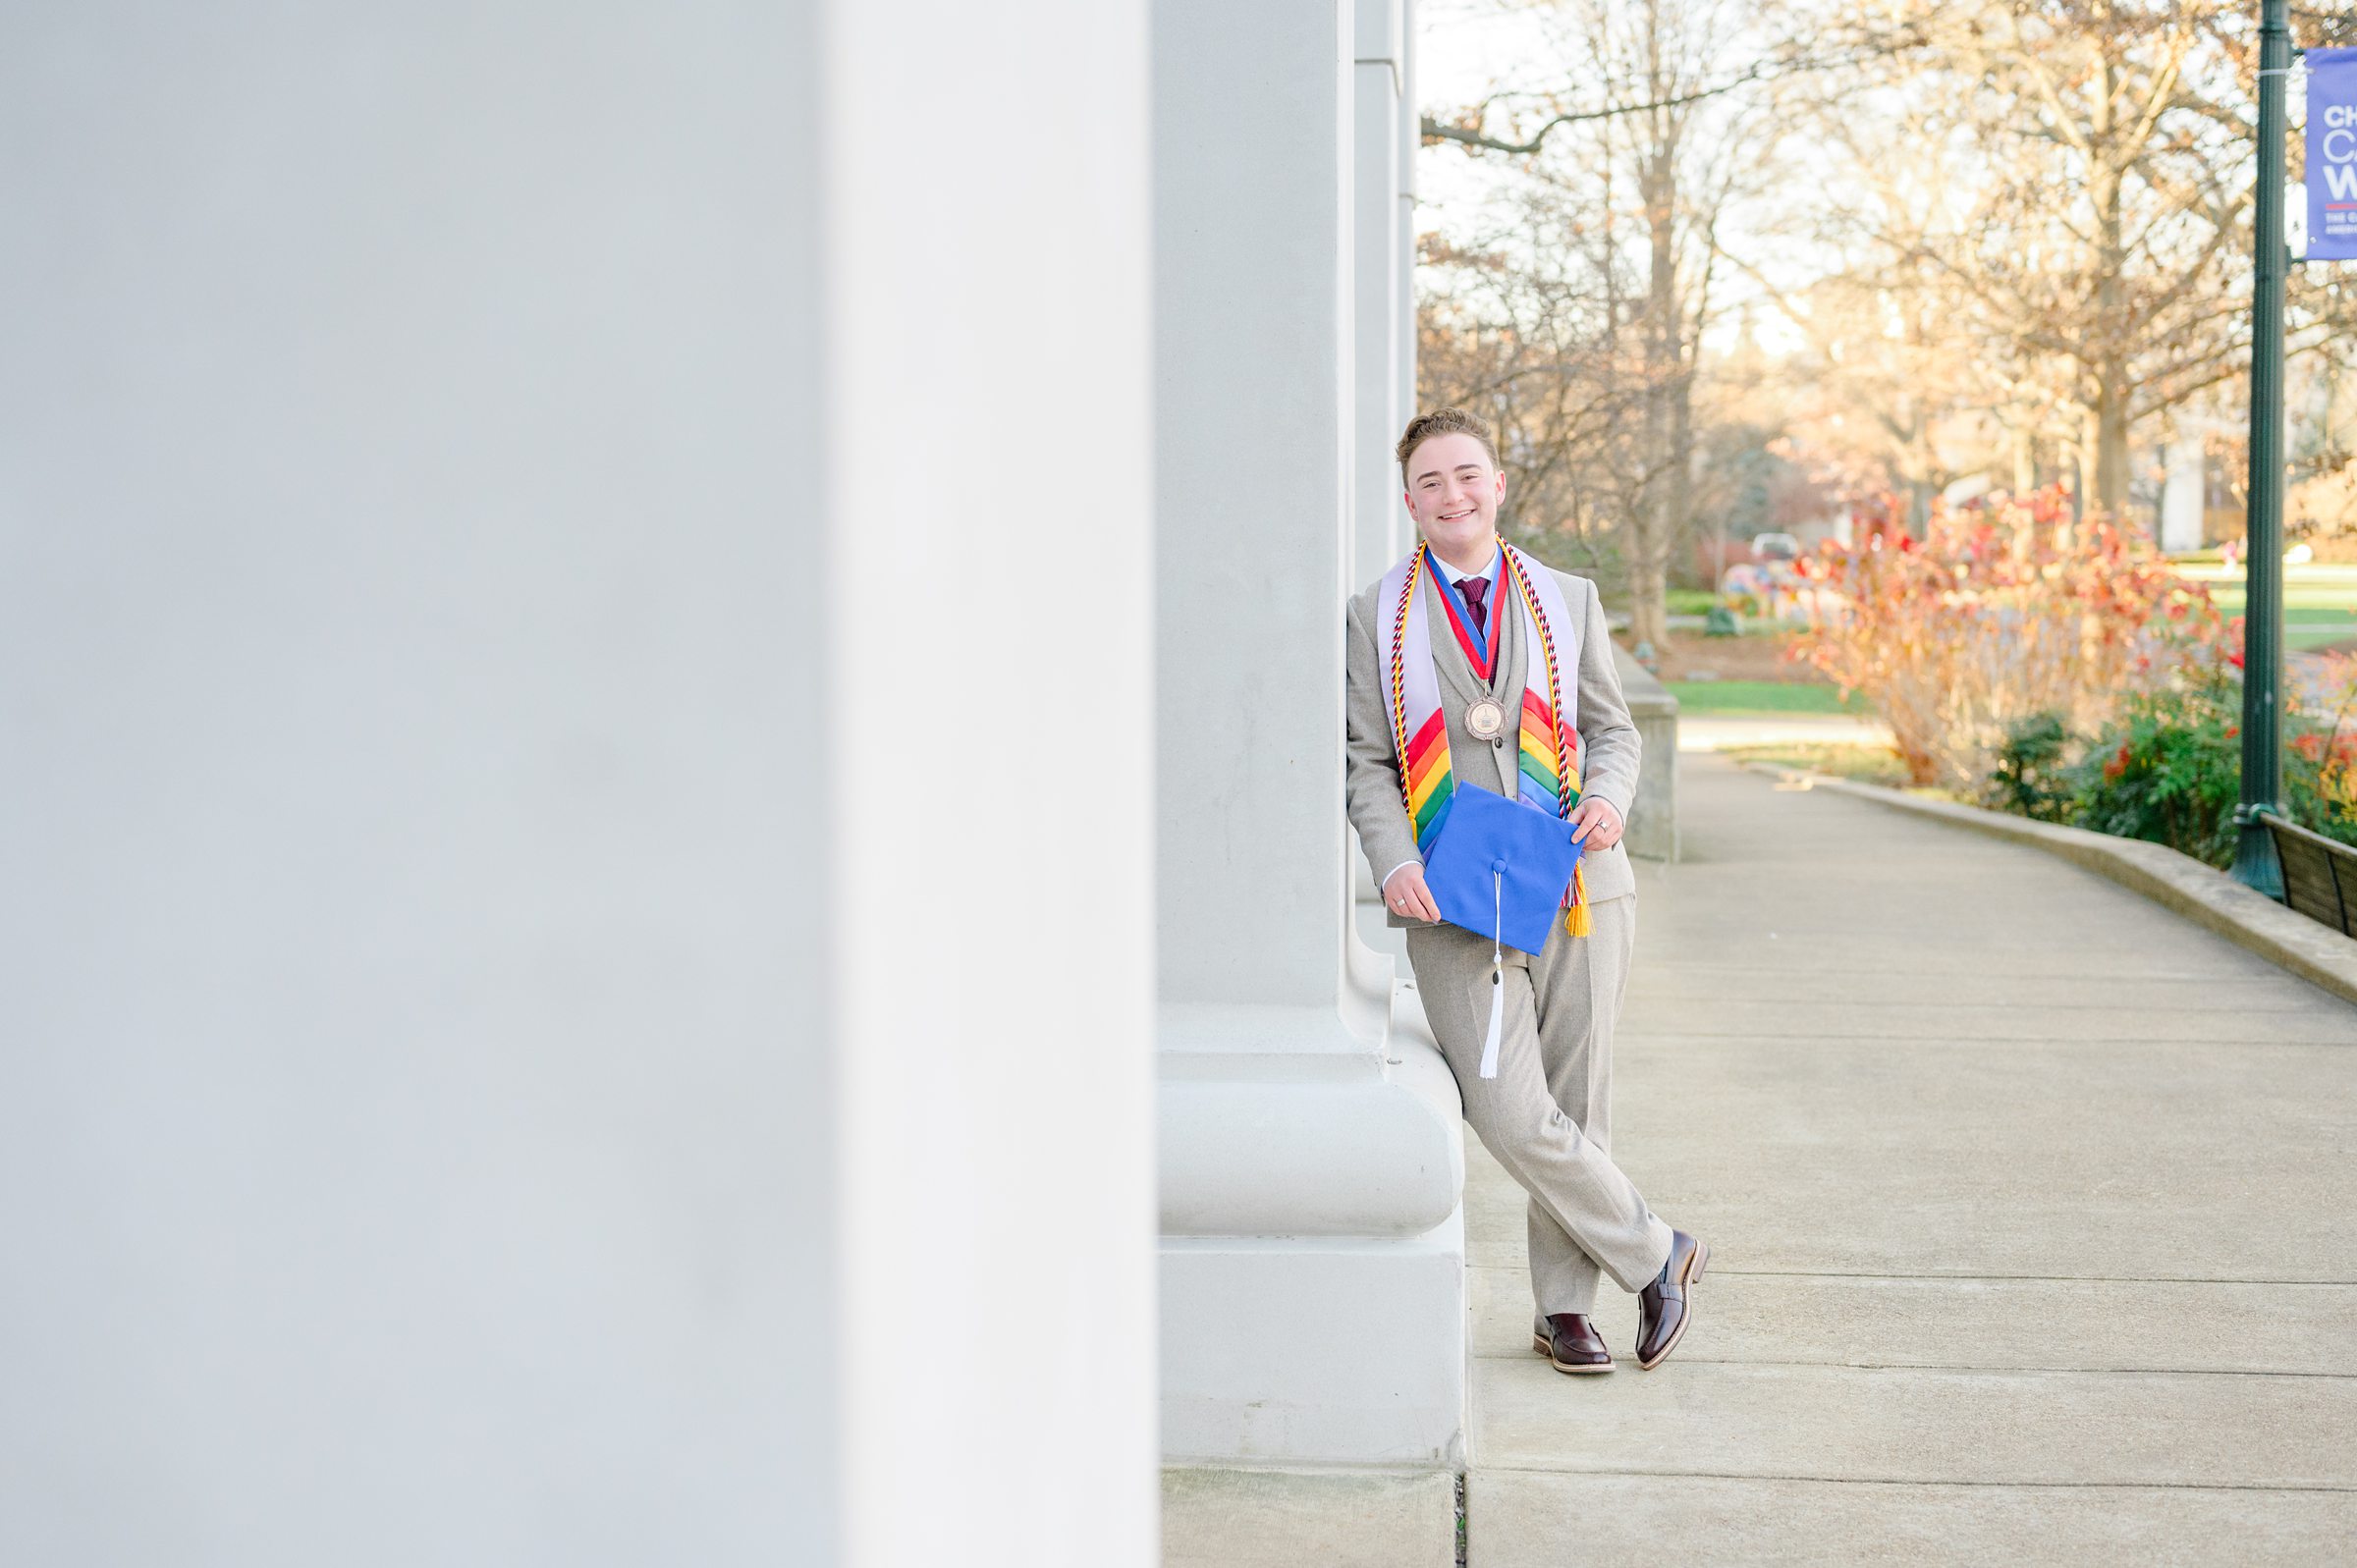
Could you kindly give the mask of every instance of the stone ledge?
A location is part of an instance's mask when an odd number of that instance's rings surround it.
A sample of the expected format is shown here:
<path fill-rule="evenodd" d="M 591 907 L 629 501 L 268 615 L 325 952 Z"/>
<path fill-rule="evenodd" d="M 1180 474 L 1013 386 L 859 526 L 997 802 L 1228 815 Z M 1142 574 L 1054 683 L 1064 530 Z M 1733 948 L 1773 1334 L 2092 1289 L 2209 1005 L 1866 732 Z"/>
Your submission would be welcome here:
<path fill-rule="evenodd" d="M 1674 863 L 1678 858 L 1676 761 L 1678 749 L 1678 701 L 1653 674 L 1640 666 L 1628 652 L 1615 643 L 1612 650 L 1624 698 L 1642 740 L 1643 757 L 1622 845 L 1632 857 Z"/>
<path fill-rule="evenodd" d="M 1612 649 L 1617 677 L 1621 686 L 1624 700 L 1632 716 L 1640 719 L 1658 717 L 1674 719 L 1680 710 L 1678 700 L 1656 675 L 1637 662 L 1633 655 L 1615 642 Z"/>
<path fill-rule="evenodd" d="M 1981 808 L 1921 797 L 1900 790 L 1772 764 L 1746 762 L 1746 770 L 1806 784 L 1808 787 L 1832 790 L 2002 839 L 2035 845 L 2126 887 L 2347 1001 L 2357 1002 L 2357 940 L 2349 939 L 2234 881 L 2206 864 L 2161 844 L 2017 817 Z"/>

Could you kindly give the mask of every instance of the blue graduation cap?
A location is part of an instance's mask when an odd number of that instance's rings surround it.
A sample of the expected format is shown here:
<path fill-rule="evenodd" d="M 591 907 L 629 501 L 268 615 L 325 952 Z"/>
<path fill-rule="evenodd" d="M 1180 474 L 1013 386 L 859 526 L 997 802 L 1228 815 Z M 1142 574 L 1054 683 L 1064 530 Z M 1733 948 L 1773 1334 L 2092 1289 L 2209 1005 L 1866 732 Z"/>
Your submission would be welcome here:
<path fill-rule="evenodd" d="M 1510 945 L 1532 955 L 1542 950 L 1585 846 L 1573 840 L 1574 824 L 1554 814 L 1498 793 L 1459 782 L 1453 787 L 1444 822 L 1426 861 L 1425 880 L 1444 921 L 1493 936 L 1492 1005 L 1478 1076 L 1495 1078 L 1501 1046 L 1504 1002 L 1502 945 Z"/>
<path fill-rule="evenodd" d="M 1447 818 L 1427 859 L 1424 876 L 1443 919 L 1532 954 L 1541 951 L 1585 846 L 1572 840 L 1573 823 L 1505 795 L 1458 781 L 1453 792 Z"/>

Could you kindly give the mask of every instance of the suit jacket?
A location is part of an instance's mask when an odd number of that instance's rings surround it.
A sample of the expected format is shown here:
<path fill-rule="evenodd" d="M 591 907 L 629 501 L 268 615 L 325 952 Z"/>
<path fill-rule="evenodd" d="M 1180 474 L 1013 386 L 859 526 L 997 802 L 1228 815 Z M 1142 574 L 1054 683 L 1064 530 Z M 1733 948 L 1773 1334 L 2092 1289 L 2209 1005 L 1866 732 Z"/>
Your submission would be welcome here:
<path fill-rule="evenodd" d="M 1389 610 L 1377 603 L 1380 580 L 1349 600 L 1347 610 L 1346 809 L 1376 882 L 1403 862 L 1421 859 L 1400 791 L 1398 755 L 1387 711 Z M 1577 680 L 1576 728 L 1582 794 L 1605 798 L 1626 821 L 1638 778 L 1642 744 L 1618 681 L 1599 595 L 1590 580 L 1546 568 L 1553 573 L 1577 628 L 1577 670 L 1562 672 L 1564 681 Z M 1478 741 L 1465 728 L 1465 711 L 1486 691 L 1448 626 L 1448 614 L 1432 571 L 1419 582 L 1429 620 L 1455 784 L 1515 795 L 1519 735 L 1513 724 L 1528 665 L 1520 615 L 1510 601 L 1504 606 L 1495 690 L 1508 711 L 1508 730 L 1497 742 Z M 1590 903 L 1635 892 L 1635 879 L 1624 846 L 1583 854 Z M 1398 927 L 1431 925 L 1386 908 L 1388 925 Z"/>

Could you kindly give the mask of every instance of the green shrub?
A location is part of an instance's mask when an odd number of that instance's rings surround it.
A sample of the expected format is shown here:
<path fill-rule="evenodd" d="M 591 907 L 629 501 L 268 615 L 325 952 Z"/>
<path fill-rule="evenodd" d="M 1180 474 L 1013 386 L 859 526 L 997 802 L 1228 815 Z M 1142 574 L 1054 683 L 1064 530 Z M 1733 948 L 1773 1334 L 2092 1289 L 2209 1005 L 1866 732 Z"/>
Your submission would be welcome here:
<path fill-rule="evenodd" d="M 2009 773 L 2003 761 L 1984 793 L 1990 804 L 2025 815 L 2162 843 L 2220 868 L 2232 863 L 2237 834 L 2231 817 L 2241 795 L 2241 690 L 2238 653 L 2188 663 L 2166 688 L 2134 692 L 2123 699 L 2104 733 L 2085 741 L 2028 724 L 2020 727 L 2018 756 Z M 2342 687 L 2335 709 L 2322 714 L 2286 712 L 2283 738 L 2283 807 L 2295 822 L 2325 836 L 2357 845 L 2357 730 L 2349 720 L 2357 676 L 2336 669 L 2326 683 Z"/>
<path fill-rule="evenodd" d="M 2073 749 L 2072 739 L 2058 714 L 2042 711 L 2008 726 L 1995 753 L 1992 774 L 1983 791 L 1985 803 L 1997 809 L 2042 821 L 2067 823 L 2073 819 L 2075 785 L 2066 764 L 2066 754 Z"/>
<path fill-rule="evenodd" d="M 2204 675 L 2189 676 L 2182 690 L 2133 693 L 2121 703 L 2114 725 L 2089 746 L 2071 771 L 2074 825 L 2116 836 L 2157 841 L 2223 869 L 2232 861 L 2237 836 L 2231 817 L 2240 796 L 2239 687 Z"/>
<path fill-rule="evenodd" d="M 2321 700 L 2321 709 L 2312 721 L 2294 715 L 2284 736 L 2285 809 L 2295 822 L 2329 838 L 2357 846 L 2357 656 L 2327 654 L 2313 695 Z"/>

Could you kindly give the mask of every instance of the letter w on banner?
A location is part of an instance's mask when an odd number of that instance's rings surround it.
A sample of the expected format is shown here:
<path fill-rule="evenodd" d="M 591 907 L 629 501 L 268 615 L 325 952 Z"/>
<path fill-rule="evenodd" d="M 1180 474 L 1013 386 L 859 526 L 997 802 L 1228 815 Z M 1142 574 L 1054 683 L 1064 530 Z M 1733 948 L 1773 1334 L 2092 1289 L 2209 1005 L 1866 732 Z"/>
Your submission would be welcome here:
<path fill-rule="evenodd" d="M 2307 70 L 2306 154 L 2305 179 L 2309 210 L 2307 261 L 2357 259 L 2357 48 L 2310 48 L 2303 59 Z"/>

